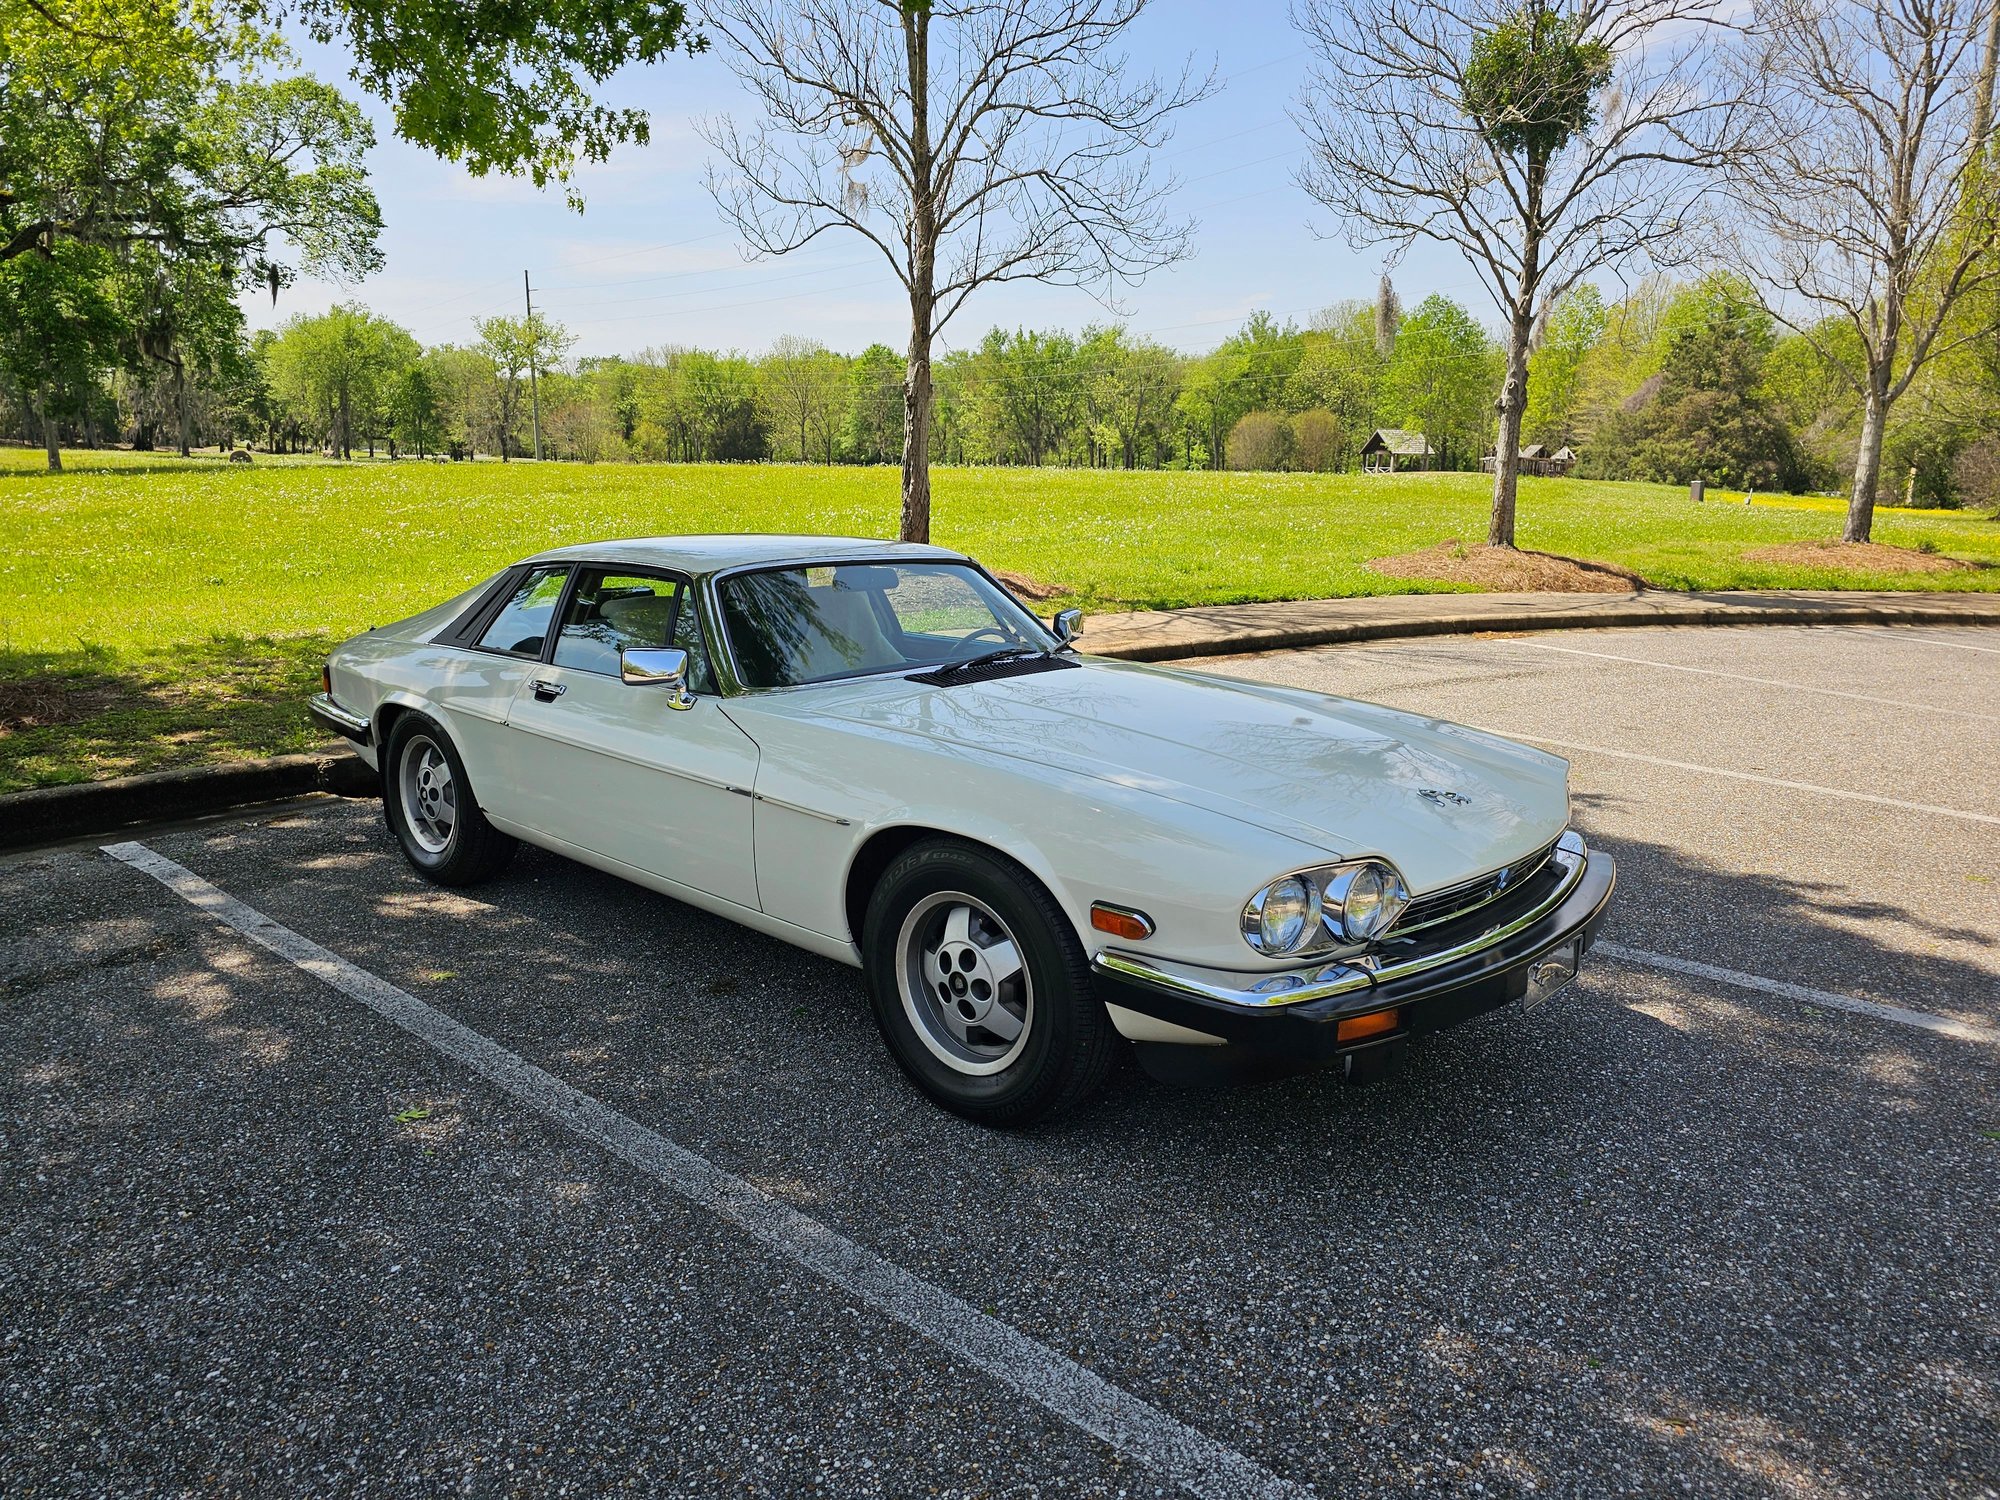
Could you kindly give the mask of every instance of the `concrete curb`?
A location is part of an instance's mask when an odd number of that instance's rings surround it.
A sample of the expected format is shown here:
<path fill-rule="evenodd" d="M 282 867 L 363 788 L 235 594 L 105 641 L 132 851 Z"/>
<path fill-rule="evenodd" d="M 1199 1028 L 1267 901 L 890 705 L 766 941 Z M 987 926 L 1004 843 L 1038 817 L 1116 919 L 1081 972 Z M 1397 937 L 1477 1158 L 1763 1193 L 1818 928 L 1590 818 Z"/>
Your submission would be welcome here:
<path fill-rule="evenodd" d="M 1100 616 L 1089 621 L 1081 645 L 1088 653 L 1141 662 L 1295 649 L 1348 642 L 1480 633 L 1641 627 L 1869 624 L 2000 626 L 2000 594 L 1863 594 L 1736 592 L 1701 595 L 1649 590 L 1625 595 L 1404 595 L 1365 599 L 1250 604 Z"/>
<path fill-rule="evenodd" d="M 277 801 L 316 792 L 359 797 L 379 796 L 377 774 L 356 756 L 339 750 L 166 771 L 0 795 L 0 849 L 16 848 L 99 833 L 110 833 L 134 824 L 176 820 L 240 806 Z"/>

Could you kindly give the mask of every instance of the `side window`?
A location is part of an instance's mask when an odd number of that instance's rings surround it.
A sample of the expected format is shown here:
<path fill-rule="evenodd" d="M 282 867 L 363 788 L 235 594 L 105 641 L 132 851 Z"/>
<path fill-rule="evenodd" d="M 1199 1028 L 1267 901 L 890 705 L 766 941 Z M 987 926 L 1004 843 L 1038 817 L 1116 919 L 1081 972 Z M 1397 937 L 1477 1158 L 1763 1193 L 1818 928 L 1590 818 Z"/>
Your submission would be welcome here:
<path fill-rule="evenodd" d="M 670 645 L 674 611 L 682 588 L 675 580 L 643 575 L 621 575 L 605 570 L 588 570 L 580 577 L 564 619 L 554 655 L 555 665 L 609 675 L 618 674 L 623 648 L 658 648 Z"/>
<path fill-rule="evenodd" d="M 532 570 L 524 577 L 478 642 L 482 648 L 530 657 L 539 658 L 567 577 L 567 567 L 545 567 Z"/>

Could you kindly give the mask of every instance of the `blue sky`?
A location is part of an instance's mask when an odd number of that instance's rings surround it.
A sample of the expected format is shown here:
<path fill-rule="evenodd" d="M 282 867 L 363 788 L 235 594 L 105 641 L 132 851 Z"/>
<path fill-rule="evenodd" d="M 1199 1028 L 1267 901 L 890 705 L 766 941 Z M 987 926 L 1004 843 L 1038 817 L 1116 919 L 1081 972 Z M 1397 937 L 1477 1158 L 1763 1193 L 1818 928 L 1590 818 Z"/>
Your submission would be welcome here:
<path fill-rule="evenodd" d="M 908 313 L 880 252 L 855 235 L 835 233 L 784 259 L 749 262 L 701 183 L 709 151 L 693 121 L 723 112 L 754 119 L 753 106 L 719 56 L 705 55 L 632 70 L 612 81 L 611 97 L 648 110 L 653 141 L 579 175 L 587 209 L 572 213 L 559 191 L 541 192 L 523 180 L 474 177 L 394 138 L 385 111 L 370 103 L 380 139 L 369 163 L 384 213 L 386 270 L 351 288 L 304 282 L 283 294 L 274 311 L 267 296 L 245 302 L 256 327 L 352 297 L 406 326 L 427 344 L 469 340 L 474 315 L 520 311 L 523 268 L 537 287 L 537 304 L 578 335 L 577 354 L 613 354 L 670 343 L 759 352 L 781 333 L 800 333 L 851 353 L 877 340 L 901 347 Z M 1314 309 L 1346 297 L 1371 296 L 1382 265 L 1380 250 L 1350 251 L 1331 219 L 1292 182 L 1305 146 L 1287 115 L 1307 62 L 1281 3 L 1258 0 L 1224 9 L 1210 0 L 1156 0 L 1129 38 L 1133 65 L 1175 71 L 1190 52 L 1226 80 L 1216 96 L 1186 111 L 1160 162 L 1180 179 L 1176 208 L 1198 220 L 1191 259 L 1122 294 L 1116 320 L 1182 350 L 1209 348 L 1257 308 L 1304 322 Z M 994 325 L 1074 328 L 1113 317 L 1084 290 L 1006 284 L 980 290 L 947 330 L 947 345 L 968 346 Z M 1405 306 L 1441 290 L 1488 319 L 1486 299 L 1457 253 L 1420 243 L 1393 273 Z M 305 66 L 350 91 L 337 53 L 305 49 Z"/>

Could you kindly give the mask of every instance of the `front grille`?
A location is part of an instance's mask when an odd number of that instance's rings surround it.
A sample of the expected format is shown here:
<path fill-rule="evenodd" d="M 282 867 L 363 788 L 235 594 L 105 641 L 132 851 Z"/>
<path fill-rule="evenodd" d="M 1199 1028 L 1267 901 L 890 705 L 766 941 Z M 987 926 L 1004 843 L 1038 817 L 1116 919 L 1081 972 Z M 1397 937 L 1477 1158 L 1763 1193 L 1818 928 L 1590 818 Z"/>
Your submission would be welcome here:
<path fill-rule="evenodd" d="M 1556 846 L 1555 841 L 1500 869 L 1452 887 L 1413 899 L 1391 931 L 1401 934 L 1440 923 L 1464 914 L 1516 888 L 1531 877 L 1548 861 Z"/>

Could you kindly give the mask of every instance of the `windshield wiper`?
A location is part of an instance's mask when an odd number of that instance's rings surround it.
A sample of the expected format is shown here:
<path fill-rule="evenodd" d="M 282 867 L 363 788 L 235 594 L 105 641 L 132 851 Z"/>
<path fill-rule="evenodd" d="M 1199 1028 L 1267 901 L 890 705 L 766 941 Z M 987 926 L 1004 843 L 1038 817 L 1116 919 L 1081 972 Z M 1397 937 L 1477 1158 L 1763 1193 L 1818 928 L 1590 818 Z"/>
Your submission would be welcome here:
<path fill-rule="evenodd" d="M 1022 657 L 1040 656 L 1044 653 L 1034 648 L 1023 646 L 1006 646 L 970 657 L 949 661 L 929 670 L 934 679 L 947 678 L 980 666 Z"/>

